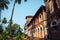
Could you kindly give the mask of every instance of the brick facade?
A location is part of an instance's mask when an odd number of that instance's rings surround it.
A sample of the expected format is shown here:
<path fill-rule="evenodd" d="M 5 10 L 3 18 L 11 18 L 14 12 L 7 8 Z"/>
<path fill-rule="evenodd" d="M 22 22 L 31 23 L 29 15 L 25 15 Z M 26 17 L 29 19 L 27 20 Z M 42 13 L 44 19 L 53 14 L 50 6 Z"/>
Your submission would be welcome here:
<path fill-rule="evenodd" d="M 28 24 L 27 22 L 26 28 L 27 27 L 25 32 L 28 32 L 26 33 L 29 38 L 26 40 L 32 40 L 30 39 L 35 40 L 60 40 L 60 28 L 59 30 L 60 26 L 60 4 L 59 0 L 44 0 L 45 6 L 41 6 L 36 13 L 32 18 L 32 19 L 27 18 L 30 20 Z"/>

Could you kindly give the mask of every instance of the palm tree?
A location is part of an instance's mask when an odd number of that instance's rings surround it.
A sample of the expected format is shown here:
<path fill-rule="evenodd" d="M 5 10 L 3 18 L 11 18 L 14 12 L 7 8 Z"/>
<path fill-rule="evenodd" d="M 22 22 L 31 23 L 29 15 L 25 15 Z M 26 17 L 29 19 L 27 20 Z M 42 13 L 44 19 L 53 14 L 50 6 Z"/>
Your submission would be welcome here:
<path fill-rule="evenodd" d="M 16 3 L 21 4 L 21 0 L 15 0 L 13 6 L 11 17 L 10 21 L 11 19 L 12 21 L 14 11 L 15 5 Z M 23 0 L 26 2 L 28 0 Z"/>
<path fill-rule="evenodd" d="M 14 14 L 14 10 L 16 3 L 21 4 L 21 0 L 14 0 L 14 2 L 12 12 L 10 20 L 10 30 L 11 40 L 13 40 L 12 31 L 11 33 L 12 27 L 11 27 L 13 15 Z M 23 0 L 26 2 L 28 0 Z"/>
<path fill-rule="evenodd" d="M 0 23 L 1 21 L 1 11 L 5 9 L 5 8 L 8 9 L 8 7 L 9 1 L 7 0 L 0 0 Z"/>

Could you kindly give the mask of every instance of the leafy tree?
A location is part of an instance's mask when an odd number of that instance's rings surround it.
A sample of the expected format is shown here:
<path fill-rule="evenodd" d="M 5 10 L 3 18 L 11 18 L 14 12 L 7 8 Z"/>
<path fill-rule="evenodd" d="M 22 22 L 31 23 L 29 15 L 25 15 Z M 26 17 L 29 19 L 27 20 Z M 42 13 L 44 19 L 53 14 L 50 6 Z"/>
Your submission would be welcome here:
<path fill-rule="evenodd" d="M 23 40 L 23 36 L 24 36 L 21 28 L 19 27 L 16 33 L 15 32 L 14 40 Z"/>
<path fill-rule="evenodd" d="M 12 31 L 13 39 L 16 40 L 23 40 L 24 36 L 25 36 L 23 32 L 21 31 L 23 31 L 22 28 L 19 27 L 21 26 L 15 23 L 13 24 L 12 24 L 11 28 L 12 26 Z M 2 24 L 4 24 L 8 23 L 7 22 L 7 19 L 5 18 L 2 19 L 2 23 L 1 25 L 0 23 L 0 40 L 10 40 L 10 33 L 9 22 L 8 25 L 5 29 L 4 31 L 3 28 L 1 27 L 3 27 Z"/>
<path fill-rule="evenodd" d="M 3 39 L 6 40 L 10 40 L 10 34 L 9 27 L 6 27 L 6 28 L 3 33 Z"/>
<path fill-rule="evenodd" d="M 2 24 L 0 24 L 0 40 L 3 40 L 3 31 Z"/>
<path fill-rule="evenodd" d="M 21 31 L 23 31 L 21 27 L 20 29 L 20 25 L 19 25 L 15 23 L 16 24 L 12 24 L 11 28 L 12 26 L 12 31 L 13 39 L 16 40 L 22 40 L 24 35 L 23 36 L 23 32 Z"/>
<path fill-rule="evenodd" d="M 0 23 L 1 21 L 1 11 L 5 9 L 5 8 L 8 9 L 8 5 L 6 5 L 10 3 L 9 2 L 8 0 L 0 0 Z"/>
<path fill-rule="evenodd" d="M 21 25 L 19 25 L 15 23 L 16 24 L 12 24 L 12 34 L 14 35 L 17 31 L 20 26 Z"/>
<path fill-rule="evenodd" d="M 13 38 L 15 40 L 20 40 L 18 39 L 22 40 L 22 36 L 23 38 L 22 34 L 23 34 L 22 30 L 19 25 L 15 23 L 16 24 L 12 24 L 12 28 Z M 5 40 L 10 40 L 10 35 L 9 24 L 3 32 L 3 35 L 1 39 L 3 38 Z"/>
<path fill-rule="evenodd" d="M 5 40 L 6 35 L 5 35 L 7 31 L 3 30 L 4 28 L 3 29 L 3 24 L 6 24 L 7 22 L 6 18 L 4 18 L 3 17 L 2 22 L 0 25 L 0 40 Z"/>
<path fill-rule="evenodd" d="M 0 24 L 0 34 L 4 33 L 3 32 L 2 24 Z"/>
<path fill-rule="evenodd" d="M 21 4 L 21 0 L 14 0 L 14 2 L 12 12 L 10 20 L 10 30 L 11 40 L 13 40 L 12 34 L 11 30 L 12 32 L 12 26 L 11 28 L 12 21 L 14 10 L 16 3 Z M 26 2 L 28 0 L 23 0 Z"/>

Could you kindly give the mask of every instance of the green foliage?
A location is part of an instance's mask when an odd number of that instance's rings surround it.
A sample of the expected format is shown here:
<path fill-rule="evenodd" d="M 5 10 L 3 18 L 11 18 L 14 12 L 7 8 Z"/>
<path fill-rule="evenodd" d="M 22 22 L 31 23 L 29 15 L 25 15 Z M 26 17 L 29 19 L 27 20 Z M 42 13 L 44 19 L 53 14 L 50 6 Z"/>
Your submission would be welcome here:
<path fill-rule="evenodd" d="M 6 24 L 7 23 L 7 19 L 5 18 L 3 18 L 2 23 L 1 25 L 0 23 L 0 40 L 10 40 L 10 33 L 9 22 L 8 25 L 5 29 L 4 31 L 3 28 L 3 23 Z M 13 25 L 12 23 L 12 27 L 13 39 L 16 40 L 23 40 L 24 36 L 25 36 L 23 32 L 21 31 L 23 31 L 19 24 L 14 23 Z"/>
<path fill-rule="evenodd" d="M 0 0 L 0 23 L 1 21 L 1 11 L 5 9 L 8 9 L 9 0 Z"/>
<path fill-rule="evenodd" d="M 6 24 L 7 23 L 7 19 L 5 18 L 3 18 L 2 23 Z"/>
<path fill-rule="evenodd" d="M 1 35 L 3 31 L 2 24 L 0 24 L 0 33 Z"/>
<path fill-rule="evenodd" d="M 10 39 L 10 35 L 9 28 L 7 26 L 3 33 L 3 39 L 5 40 L 9 40 Z"/>
<path fill-rule="evenodd" d="M 6 5 L 10 3 L 9 2 L 8 0 L 0 0 L 0 10 L 4 10 L 5 8 L 8 9 L 8 5 Z"/>
<path fill-rule="evenodd" d="M 23 32 L 22 31 L 22 30 L 18 24 L 16 24 L 10 23 L 12 24 L 11 28 L 12 26 L 12 31 L 11 29 L 13 36 L 14 40 L 23 40 L 24 36 L 25 36 Z M 5 25 L 7 23 L 7 19 L 5 17 L 2 21 L 2 24 L 0 24 L 0 40 L 10 40 L 10 29 L 8 25 L 5 30 L 3 30 L 3 25 L 2 27 L 3 22 Z M 1 18 L 1 10 L 8 9 L 9 0 L 0 0 L 0 20 Z M 11 17 L 10 21 L 11 20 L 10 22 L 12 22 L 13 15 L 15 6 L 16 3 L 21 4 L 21 2 L 22 0 L 15 0 L 13 6 Z M 28 0 L 24 0 L 26 2 Z M 11 24 L 8 23 L 9 26 Z"/>
<path fill-rule="evenodd" d="M 24 36 L 24 35 L 20 27 L 19 28 L 17 32 L 14 37 L 15 40 L 23 40 Z"/>

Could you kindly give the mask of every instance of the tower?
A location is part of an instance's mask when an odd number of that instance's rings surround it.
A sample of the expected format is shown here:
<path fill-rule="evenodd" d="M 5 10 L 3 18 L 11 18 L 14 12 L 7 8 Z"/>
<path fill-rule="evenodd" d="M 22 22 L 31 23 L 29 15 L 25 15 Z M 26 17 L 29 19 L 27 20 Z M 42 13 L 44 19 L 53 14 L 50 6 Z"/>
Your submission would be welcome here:
<path fill-rule="evenodd" d="M 53 40 L 60 40 L 60 32 L 59 27 L 60 29 L 59 25 L 60 27 L 60 23 L 58 22 L 60 17 L 60 11 L 59 13 L 60 9 L 60 4 L 59 0 L 44 0 L 46 9 L 46 12 L 48 16 L 47 18 L 48 20 L 46 21 L 48 21 L 47 25 L 48 29 L 48 39 Z"/>

